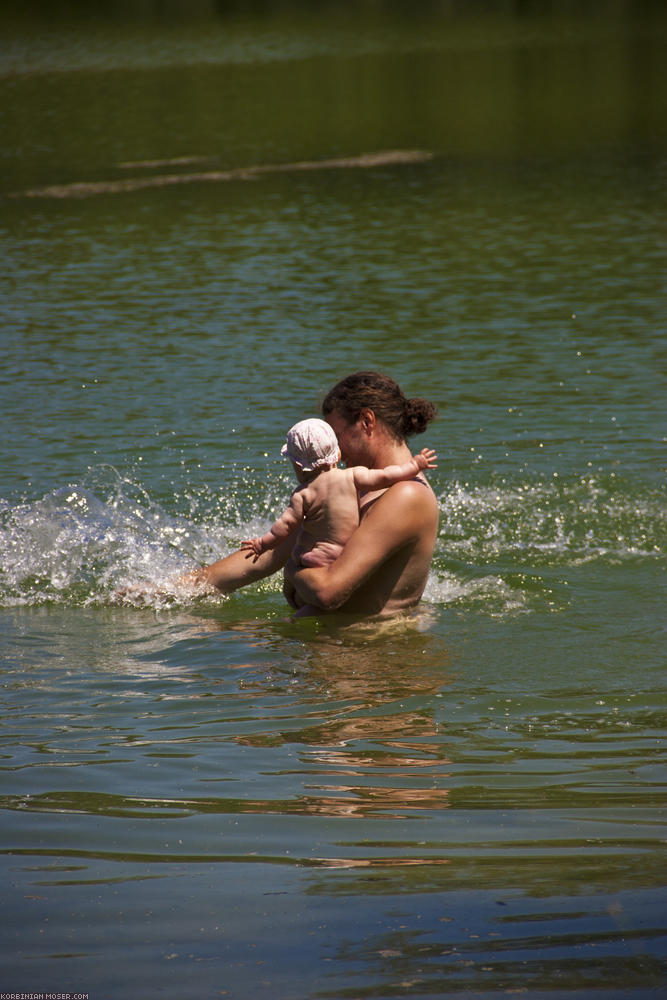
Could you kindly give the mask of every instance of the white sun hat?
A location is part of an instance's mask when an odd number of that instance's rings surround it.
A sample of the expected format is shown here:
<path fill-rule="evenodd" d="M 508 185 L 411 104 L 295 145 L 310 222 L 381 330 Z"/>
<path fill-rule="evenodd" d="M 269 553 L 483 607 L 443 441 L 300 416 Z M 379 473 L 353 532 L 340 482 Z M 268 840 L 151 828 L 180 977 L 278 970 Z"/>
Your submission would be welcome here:
<path fill-rule="evenodd" d="M 329 424 L 318 418 L 310 418 L 301 421 L 296 424 L 288 431 L 285 444 L 281 450 L 281 454 L 288 457 L 299 466 L 304 472 L 315 471 L 325 465 L 333 466 L 339 461 L 339 449 L 337 437 Z"/>

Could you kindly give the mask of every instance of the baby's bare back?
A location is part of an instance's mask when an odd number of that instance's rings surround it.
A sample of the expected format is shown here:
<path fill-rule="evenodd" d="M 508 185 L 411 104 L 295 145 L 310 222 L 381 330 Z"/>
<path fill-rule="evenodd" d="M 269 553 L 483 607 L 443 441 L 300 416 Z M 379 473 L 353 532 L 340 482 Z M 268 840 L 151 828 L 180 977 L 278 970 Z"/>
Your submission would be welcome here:
<path fill-rule="evenodd" d="M 304 504 L 305 516 L 301 532 L 311 536 L 316 542 L 328 542 L 343 546 L 352 535 L 359 523 L 359 511 L 358 496 L 354 481 L 352 470 L 333 468 L 318 475 L 304 490 Z"/>

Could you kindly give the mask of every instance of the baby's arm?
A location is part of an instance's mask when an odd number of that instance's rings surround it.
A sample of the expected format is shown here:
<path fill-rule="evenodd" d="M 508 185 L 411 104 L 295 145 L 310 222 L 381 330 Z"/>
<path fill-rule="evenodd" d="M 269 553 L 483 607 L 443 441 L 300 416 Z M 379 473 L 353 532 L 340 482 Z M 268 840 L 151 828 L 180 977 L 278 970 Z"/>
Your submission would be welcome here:
<path fill-rule="evenodd" d="M 302 493 L 297 490 L 292 496 L 288 507 L 272 526 L 267 533 L 262 536 L 241 542 L 241 549 L 250 550 L 257 557 L 267 550 L 274 549 L 300 525 L 305 514 Z"/>
<path fill-rule="evenodd" d="M 415 455 L 407 462 L 401 465 L 393 465 L 380 469 L 369 469 L 363 466 L 353 467 L 353 472 L 355 487 L 359 490 L 383 489 L 392 485 L 397 482 L 414 478 L 421 470 L 436 468 L 435 460 L 437 456 L 433 450 L 424 448 L 419 454 Z"/>

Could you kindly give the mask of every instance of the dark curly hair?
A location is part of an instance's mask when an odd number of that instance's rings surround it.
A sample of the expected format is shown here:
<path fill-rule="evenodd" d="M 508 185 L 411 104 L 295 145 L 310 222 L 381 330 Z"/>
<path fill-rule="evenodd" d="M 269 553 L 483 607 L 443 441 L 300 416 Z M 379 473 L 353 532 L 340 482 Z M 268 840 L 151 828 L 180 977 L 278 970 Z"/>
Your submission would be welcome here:
<path fill-rule="evenodd" d="M 401 441 L 412 435 L 422 433 L 437 414 L 436 406 L 422 397 L 407 398 L 397 383 L 391 377 L 372 371 L 361 371 L 345 377 L 327 393 L 322 404 L 322 412 L 325 417 L 335 411 L 351 424 L 355 423 L 363 409 L 370 409 L 384 423 L 396 440 Z"/>

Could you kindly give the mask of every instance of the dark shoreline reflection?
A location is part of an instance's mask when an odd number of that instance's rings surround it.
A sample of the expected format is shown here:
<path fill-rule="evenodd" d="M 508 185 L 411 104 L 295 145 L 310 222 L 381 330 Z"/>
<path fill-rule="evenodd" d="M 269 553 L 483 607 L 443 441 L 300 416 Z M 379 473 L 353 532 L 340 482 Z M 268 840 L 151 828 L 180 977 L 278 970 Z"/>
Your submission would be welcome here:
<path fill-rule="evenodd" d="M 131 4 L 108 2 L 97 16 L 73 4 L 57 17 L 51 4 L 38 4 L 21 22 L 0 14 L 7 42 L 0 50 L 0 98 L 3 104 L 4 194 L 50 189 L 50 198 L 185 184 L 188 162 L 216 164 L 197 173 L 231 178 L 248 167 L 275 170 L 277 165 L 359 157 L 371 151 L 427 150 L 442 164 L 434 177 L 458 162 L 465 172 L 485 161 L 524 162 L 527 156 L 620 155 L 665 154 L 667 135 L 661 125 L 667 85 L 664 56 L 667 28 L 664 6 L 608 1 L 580 8 L 577 4 L 476 4 L 474 17 L 465 3 L 417 5 L 260 4 L 238 14 L 213 13 L 211 3 L 174 22 L 179 5 L 145 5 L 143 19 Z M 161 167 L 156 176 L 128 178 L 126 163 L 181 163 L 179 171 Z"/>
<path fill-rule="evenodd" d="M 422 0 L 417 7 L 406 0 L 359 0 L 350 3 L 345 0 L 99 0 L 93 11 L 87 0 L 26 0 L 20 5 L 24 14 L 32 16 L 57 16 L 61 18 L 87 15 L 91 17 L 146 18 L 159 21 L 181 16 L 190 18 L 209 17 L 214 13 L 222 19 L 232 16 L 266 16 L 276 13 L 294 12 L 347 13 L 350 9 L 408 20 L 438 17 L 451 18 L 472 16 L 470 0 Z M 492 15 L 519 18 L 580 13 L 582 5 L 576 1 L 550 0 L 475 0 L 474 16 Z M 583 13 L 630 19 L 643 18 L 662 9 L 661 0 L 597 0 Z"/>

